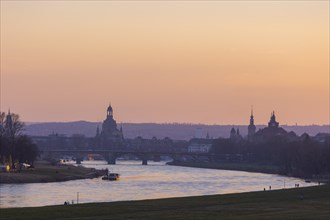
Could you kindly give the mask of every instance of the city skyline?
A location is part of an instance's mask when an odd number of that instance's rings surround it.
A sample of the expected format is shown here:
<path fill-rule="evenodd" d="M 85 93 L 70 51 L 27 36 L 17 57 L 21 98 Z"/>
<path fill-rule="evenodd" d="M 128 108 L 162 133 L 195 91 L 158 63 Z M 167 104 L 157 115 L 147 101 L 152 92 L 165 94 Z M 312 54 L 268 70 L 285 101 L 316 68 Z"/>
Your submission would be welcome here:
<path fill-rule="evenodd" d="M 329 124 L 329 1 L 309 1 L 229 2 L 222 1 L 162 2 L 111 2 L 105 1 L 93 2 L 85 1 L 79 2 L 1 1 L 1 111 L 7 112 L 9 108 L 26 122 L 65 121 L 103 121 L 106 106 L 111 102 L 117 122 L 193 123 L 212 124 L 249 124 L 250 108 L 254 106 L 255 124 L 266 124 L 272 111 L 276 113 L 279 123 L 291 125 Z"/>

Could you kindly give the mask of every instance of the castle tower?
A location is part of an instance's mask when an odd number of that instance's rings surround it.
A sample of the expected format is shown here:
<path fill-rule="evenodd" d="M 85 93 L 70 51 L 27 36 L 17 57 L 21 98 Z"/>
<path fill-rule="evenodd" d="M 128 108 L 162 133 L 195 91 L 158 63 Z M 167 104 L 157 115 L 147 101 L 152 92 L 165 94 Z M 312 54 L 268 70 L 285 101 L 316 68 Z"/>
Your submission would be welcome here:
<path fill-rule="evenodd" d="M 251 137 L 255 134 L 256 128 L 255 124 L 254 126 L 254 121 L 253 108 L 251 108 L 250 125 L 249 123 L 248 130 L 248 137 Z"/>
<path fill-rule="evenodd" d="M 269 128 L 278 128 L 279 126 L 279 124 L 276 120 L 275 112 L 274 111 L 271 113 L 271 117 L 269 122 L 268 125 Z"/>

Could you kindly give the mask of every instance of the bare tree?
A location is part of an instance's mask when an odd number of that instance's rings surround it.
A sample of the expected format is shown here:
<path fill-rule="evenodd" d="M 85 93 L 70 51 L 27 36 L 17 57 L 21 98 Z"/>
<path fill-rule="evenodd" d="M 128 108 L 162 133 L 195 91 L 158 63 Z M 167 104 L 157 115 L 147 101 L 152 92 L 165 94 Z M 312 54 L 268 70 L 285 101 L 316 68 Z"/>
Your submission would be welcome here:
<path fill-rule="evenodd" d="M 33 164 L 34 161 L 37 157 L 39 153 L 38 147 L 35 145 L 30 137 L 22 135 L 22 132 L 24 127 L 24 123 L 20 121 L 19 115 L 12 113 L 8 112 L 8 114 L 1 112 L 0 115 L 0 159 L 4 162 L 11 163 L 11 167 L 15 167 L 15 161 L 22 162 L 28 162 Z"/>
<path fill-rule="evenodd" d="M 7 136 L 7 138 L 13 138 L 21 134 L 25 125 L 20 119 L 18 114 L 8 112 L 8 114 L 4 113 L 6 112 L 1 112 L 0 115 L 0 135 L 3 136 Z"/>
<path fill-rule="evenodd" d="M 6 115 L 5 112 L 0 112 L 0 136 L 1 138 L 4 134 L 5 128 L 4 130 L 5 120 Z"/>

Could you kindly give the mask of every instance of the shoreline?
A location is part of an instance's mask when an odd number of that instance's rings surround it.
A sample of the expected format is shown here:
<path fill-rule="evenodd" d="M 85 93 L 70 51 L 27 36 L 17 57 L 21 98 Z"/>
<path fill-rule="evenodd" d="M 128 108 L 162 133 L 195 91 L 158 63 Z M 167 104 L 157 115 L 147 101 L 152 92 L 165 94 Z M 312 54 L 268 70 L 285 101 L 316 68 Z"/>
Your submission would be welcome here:
<path fill-rule="evenodd" d="M 87 168 L 83 166 L 76 166 L 71 164 L 53 165 L 46 161 L 38 161 L 34 169 L 24 169 L 20 172 L 0 173 L 0 184 L 12 184 L 35 183 L 60 182 L 65 181 L 84 179 L 90 179 L 99 177 L 105 175 L 106 170 L 98 170 L 94 168 Z M 214 163 L 181 161 L 177 162 L 171 161 L 173 162 L 167 162 L 166 165 L 198 168 L 205 169 L 211 169 L 228 170 L 259 173 L 270 174 L 275 174 L 290 177 L 298 178 L 317 183 L 321 183 L 330 184 L 330 177 L 328 176 L 321 178 L 314 178 L 289 175 L 279 172 L 278 167 L 266 165 L 249 163 L 237 163 L 224 161 L 222 162 Z"/>
<path fill-rule="evenodd" d="M 105 175 L 105 170 L 97 170 L 94 168 L 88 168 L 81 166 L 76 166 L 67 164 L 63 165 L 52 165 L 48 162 L 44 161 L 39 161 L 35 163 L 35 168 L 31 169 L 24 169 L 19 172 L 18 171 L 12 172 L 8 172 L 10 173 L 4 172 L 0 173 L 0 184 L 14 184 L 35 183 L 39 183 L 58 182 L 74 180 L 83 179 L 90 179 L 99 177 Z"/>
<path fill-rule="evenodd" d="M 177 162 L 171 161 L 173 162 L 168 162 L 165 164 L 172 166 L 176 166 L 189 167 L 207 169 L 229 170 L 236 171 L 251 172 L 269 174 L 274 174 L 289 177 L 291 177 L 303 179 L 306 181 L 311 181 L 309 182 L 328 184 L 330 183 L 330 177 L 328 176 L 322 178 L 301 176 L 289 175 L 280 172 L 278 168 L 278 167 L 266 165 L 257 164 L 249 163 L 239 163 L 227 162 L 215 163 L 195 162 L 191 162 L 187 161 L 183 162 Z"/>

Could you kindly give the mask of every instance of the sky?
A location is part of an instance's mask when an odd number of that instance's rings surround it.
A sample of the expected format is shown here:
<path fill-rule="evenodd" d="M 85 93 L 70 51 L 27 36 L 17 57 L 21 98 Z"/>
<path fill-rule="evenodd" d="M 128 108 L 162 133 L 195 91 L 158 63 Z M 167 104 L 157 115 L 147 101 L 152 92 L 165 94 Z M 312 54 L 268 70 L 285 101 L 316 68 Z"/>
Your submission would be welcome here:
<path fill-rule="evenodd" d="M 80 120 L 101 121 L 105 119 L 107 106 L 111 102 L 117 122 L 197 123 L 210 124 L 248 124 L 252 105 L 256 124 L 266 124 L 273 110 L 280 124 L 298 125 L 329 124 L 329 1 L 122 1 L 1 1 L 1 111 L 11 111 L 19 114 L 22 120 L 27 122 L 74 121 Z"/>

